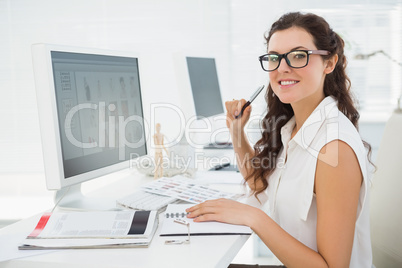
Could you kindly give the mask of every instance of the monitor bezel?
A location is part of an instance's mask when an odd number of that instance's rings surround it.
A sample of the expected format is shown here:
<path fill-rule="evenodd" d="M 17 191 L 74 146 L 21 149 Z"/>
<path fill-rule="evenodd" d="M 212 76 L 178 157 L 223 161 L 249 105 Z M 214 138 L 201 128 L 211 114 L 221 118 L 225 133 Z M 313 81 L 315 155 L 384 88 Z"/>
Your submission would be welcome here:
<path fill-rule="evenodd" d="M 73 53 L 90 54 L 136 58 L 138 65 L 138 71 L 140 87 L 141 108 L 143 113 L 143 106 L 141 82 L 140 57 L 138 53 L 127 51 L 119 51 L 94 48 L 77 47 L 42 43 L 32 45 L 32 54 L 39 118 L 45 172 L 46 184 L 48 190 L 59 190 L 69 186 L 78 184 L 122 170 L 130 167 L 130 159 L 104 167 L 90 171 L 67 178 L 64 175 L 63 159 L 61 145 L 60 128 L 56 103 L 56 94 L 51 53 L 53 51 Z M 148 151 L 146 139 L 147 134 L 145 131 L 145 156 Z"/>

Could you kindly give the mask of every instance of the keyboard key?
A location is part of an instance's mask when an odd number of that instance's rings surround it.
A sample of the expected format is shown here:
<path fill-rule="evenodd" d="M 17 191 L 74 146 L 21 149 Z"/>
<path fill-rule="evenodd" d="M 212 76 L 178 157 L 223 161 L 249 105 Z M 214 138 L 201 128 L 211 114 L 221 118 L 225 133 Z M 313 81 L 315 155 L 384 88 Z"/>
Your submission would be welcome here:
<path fill-rule="evenodd" d="M 117 205 L 132 209 L 143 210 L 154 210 L 158 211 L 166 207 L 168 204 L 177 202 L 179 200 L 173 197 L 166 196 L 150 193 L 143 191 L 138 191 L 134 193 L 127 196 L 116 201 Z"/>

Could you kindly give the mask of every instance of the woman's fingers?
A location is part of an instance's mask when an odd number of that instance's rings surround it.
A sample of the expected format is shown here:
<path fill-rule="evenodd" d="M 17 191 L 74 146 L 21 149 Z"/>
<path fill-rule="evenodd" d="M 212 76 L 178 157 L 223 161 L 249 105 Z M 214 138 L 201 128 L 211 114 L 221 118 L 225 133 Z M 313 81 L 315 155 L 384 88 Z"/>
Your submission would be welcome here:
<path fill-rule="evenodd" d="M 249 207 L 236 201 L 227 199 L 221 198 L 222 199 L 210 200 L 187 209 L 186 211 L 189 212 L 188 218 L 192 218 L 195 222 L 210 221 L 214 221 L 230 223 L 235 224 L 244 224 L 245 218 L 244 218 L 248 211 Z"/>
<path fill-rule="evenodd" d="M 208 200 L 202 203 L 196 205 L 185 210 L 189 213 L 189 217 L 197 217 L 201 215 L 208 214 L 213 214 L 218 213 L 223 210 L 228 208 L 224 207 L 227 206 L 229 201 L 230 200 L 223 198 L 219 198 L 221 199 L 209 200 Z"/>
<path fill-rule="evenodd" d="M 250 110 L 248 110 L 250 106 L 245 109 L 246 116 L 243 116 L 239 118 L 235 118 L 241 113 L 242 107 L 246 104 L 246 100 L 242 99 L 240 100 L 235 100 L 226 102 L 225 104 L 227 112 L 226 123 L 228 128 L 231 129 L 234 124 L 241 128 L 244 126 L 247 121 L 249 117 Z M 240 119 L 242 120 L 237 120 Z"/>
<path fill-rule="evenodd" d="M 221 199 L 217 199 L 219 200 L 209 200 L 197 205 L 187 209 L 186 211 L 190 214 L 186 215 L 190 218 L 192 218 L 195 222 L 210 221 L 221 221 L 222 216 L 220 212 L 222 207 L 224 204 Z"/>
<path fill-rule="evenodd" d="M 234 119 L 240 112 L 243 106 L 246 102 L 246 100 L 242 99 L 240 100 L 234 100 L 225 102 L 225 106 L 227 111 L 227 115 L 231 118 Z"/>
<path fill-rule="evenodd" d="M 236 108 L 235 116 L 238 116 L 239 115 L 241 111 L 243 106 L 245 103 L 243 105 L 241 101 L 239 101 Z"/>
<path fill-rule="evenodd" d="M 198 216 L 193 219 L 194 222 L 213 221 L 220 221 L 217 216 L 217 214 L 203 214 L 199 216 Z"/>

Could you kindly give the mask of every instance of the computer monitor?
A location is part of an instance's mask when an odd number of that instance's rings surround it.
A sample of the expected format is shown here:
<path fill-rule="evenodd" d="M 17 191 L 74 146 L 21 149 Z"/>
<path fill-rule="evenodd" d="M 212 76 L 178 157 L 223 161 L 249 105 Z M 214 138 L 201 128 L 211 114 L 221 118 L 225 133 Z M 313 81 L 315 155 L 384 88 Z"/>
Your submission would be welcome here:
<path fill-rule="evenodd" d="M 33 44 L 32 52 L 42 145 L 45 170 L 46 183 L 48 190 L 57 190 L 55 199 L 60 199 L 68 189 L 68 197 L 63 197 L 64 206 L 81 207 L 96 205 L 97 199 L 93 204 L 82 196 L 80 188 L 82 183 L 129 167 L 131 158 L 147 155 L 147 151 L 141 95 L 138 55 L 131 53 L 85 48 L 70 47 L 46 44 Z"/>
<path fill-rule="evenodd" d="M 207 148 L 226 148 L 231 146 L 229 133 L 226 127 L 226 118 L 224 114 L 224 109 L 217 69 L 216 58 L 212 56 L 203 56 L 188 54 L 187 56 L 181 53 L 176 55 L 176 71 L 178 79 L 178 84 L 181 89 L 182 107 L 187 118 L 187 126 L 201 129 L 198 133 L 194 129 L 190 132 L 194 135 L 187 135 L 189 140 L 194 144 L 199 145 L 203 144 Z M 198 120 L 193 121 L 194 117 Z"/>
<path fill-rule="evenodd" d="M 216 67 L 215 58 L 195 57 L 186 57 L 187 68 L 190 81 L 193 100 L 197 117 L 201 118 L 214 116 L 225 113 L 224 111 L 218 78 L 217 68 Z"/>

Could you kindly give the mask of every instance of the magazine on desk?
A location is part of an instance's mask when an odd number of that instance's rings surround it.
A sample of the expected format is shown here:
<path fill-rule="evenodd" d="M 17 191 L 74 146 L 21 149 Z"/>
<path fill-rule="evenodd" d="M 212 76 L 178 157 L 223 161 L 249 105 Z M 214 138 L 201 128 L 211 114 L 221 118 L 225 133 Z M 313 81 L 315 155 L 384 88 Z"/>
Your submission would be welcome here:
<path fill-rule="evenodd" d="M 56 249 L 79 248 L 101 248 L 124 247 L 147 247 L 150 243 L 155 233 L 158 224 L 157 211 L 128 211 L 107 211 L 85 212 L 61 212 L 47 213 L 43 214 L 34 230 L 29 234 L 19 247 L 19 249 Z"/>

